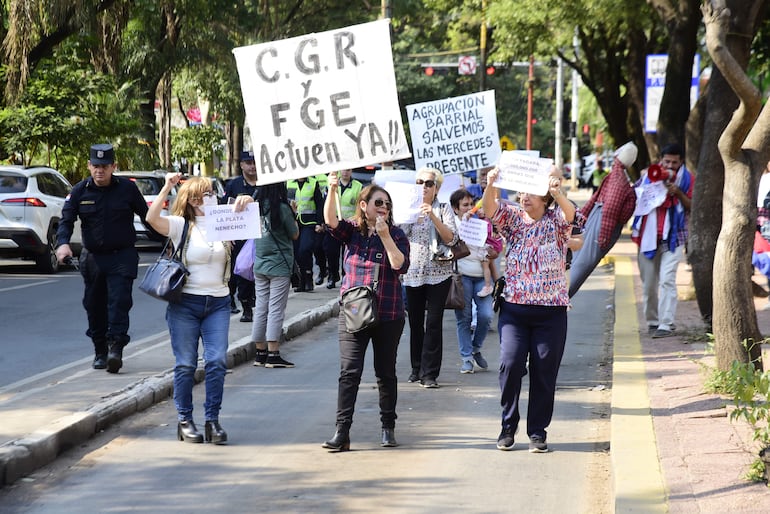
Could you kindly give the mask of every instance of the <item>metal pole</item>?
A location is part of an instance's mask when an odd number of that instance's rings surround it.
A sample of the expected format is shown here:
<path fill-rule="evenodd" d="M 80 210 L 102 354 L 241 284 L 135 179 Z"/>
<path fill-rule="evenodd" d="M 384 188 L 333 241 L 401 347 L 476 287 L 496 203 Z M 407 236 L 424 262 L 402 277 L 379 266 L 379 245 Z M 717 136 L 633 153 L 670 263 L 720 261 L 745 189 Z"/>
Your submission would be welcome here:
<path fill-rule="evenodd" d="M 578 88 L 579 76 L 576 70 L 572 70 L 572 106 L 571 119 L 574 130 L 571 140 L 571 163 L 572 168 L 571 175 L 571 188 L 577 191 L 578 183 L 578 168 L 579 164 L 577 126 L 578 120 Z M 573 43 L 576 60 L 578 56 L 579 44 L 577 34 L 577 27 L 573 39 Z"/>
<path fill-rule="evenodd" d="M 532 144 L 532 130 L 533 108 L 533 98 L 534 76 L 534 56 L 530 54 L 529 67 L 528 90 L 527 119 L 526 146 L 526 150 L 531 150 Z"/>
<path fill-rule="evenodd" d="M 563 123 L 563 70 L 564 64 L 562 59 L 558 57 L 557 64 L 556 95 L 556 109 L 555 132 L 555 145 L 554 149 L 555 163 L 558 169 L 563 169 L 562 141 L 563 133 L 562 129 Z"/>
<path fill-rule="evenodd" d="M 479 91 L 486 91 L 486 79 L 487 57 L 487 29 L 486 18 L 487 0 L 482 0 L 482 19 L 480 33 L 480 72 Z"/>

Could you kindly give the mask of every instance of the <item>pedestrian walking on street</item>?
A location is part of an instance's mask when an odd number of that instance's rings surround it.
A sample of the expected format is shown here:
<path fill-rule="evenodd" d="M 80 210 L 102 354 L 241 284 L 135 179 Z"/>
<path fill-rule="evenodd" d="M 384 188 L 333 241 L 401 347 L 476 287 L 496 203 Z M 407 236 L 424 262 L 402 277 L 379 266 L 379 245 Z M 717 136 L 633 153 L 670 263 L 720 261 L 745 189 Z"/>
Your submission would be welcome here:
<path fill-rule="evenodd" d="M 450 205 L 439 203 L 438 192 L 443 182 L 443 175 L 440 170 L 433 168 L 422 168 L 416 174 L 416 184 L 423 187 L 423 202 L 420 208 L 421 214 L 415 223 L 408 223 L 401 226 L 410 241 L 411 263 L 408 271 L 402 280 L 406 288 L 406 296 L 410 333 L 410 353 L 412 370 L 408 382 L 419 382 L 424 388 L 438 388 L 438 378 L 442 362 L 444 305 L 449 291 L 453 267 L 452 258 L 447 258 L 449 247 L 455 244 L 458 239 L 454 213 Z"/>
<path fill-rule="evenodd" d="M 148 209 L 146 201 L 134 182 L 112 175 L 116 169 L 114 147 L 109 144 L 96 144 L 91 147 L 88 168 L 91 176 L 75 185 L 66 199 L 58 229 L 56 255 L 59 263 L 73 258 L 70 242 L 76 219 L 80 217 L 83 246 L 79 259 L 79 269 L 85 284 L 83 303 L 88 319 L 87 334 L 93 342 L 95 355 L 92 368 L 105 369 L 110 373 L 117 373 L 122 366 L 123 349 L 129 342 L 129 312 L 133 304 L 132 293 L 133 280 L 137 277 L 139 257 L 135 245 L 134 214 L 138 215 L 144 224 Z"/>
<path fill-rule="evenodd" d="M 263 186 L 258 190 L 256 199 L 259 205 L 262 228 L 262 237 L 255 239 L 255 255 L 253 268 L 256 293 L 256 303 L 251 333 L 251 338 L 256 348 L 255 366 L 271 368 L 291 368 L 295 365 L 281 357 L 279 348 L 286 308 L 291 285 L 291 279 L 294 257 L 293 241 L 299 237 L 299 229 L 292 210 L 288 203 L 286 183 L 276 183 Z M 244 203 L 250 203 L 251 199 L 244 199 Z"/>
<path fill-rule="evenodd" d="M 182 441 L 194 443 L 209 442 L 222 445 L 229 439 L 219 422 L 226 369 L 226 360 L 230 319 L 230 302 L 228 282 L 231 269 L 231 243 L 220 241 L 209 242 L 206 236 L 203 205 L 217 205 L 217 200 L 209 180 L 204 177 L 192 177 L 186 180 L 180 188 L 171 212 L 168 216 L 161 216 L 162 206 L 172 188 L 178 184 L 181 177 L 180 173 L 168 173 L 163 187 L 148 211 L 147 220 L 159 233 L 170 238 L 175 247 L 184 244 L 182 259 L 189 272 L 178 303 L 168 303 L 166 316 L 172 348 L 175 358 L 173 396 L 178 415 L 177 437 Z M 198 343 L 202 340 L 205 375 L 205 436 L 198 431 L 193 419 L 193 398 L 194 375 L 198 364 Z M 242 211 L 250 197 L 242 196 L 235 200 L 235 211 Z M 187 223 L 186 242 L 181 241 Z"/>
<path fill-rule="evenodd" d="M 584 218 L 562 192 L 560 173 L 554 168 L 549 180 L 548 195 L 540 196 L 523 192 L 519 194 L 520 206 L 497 202 L 494 183 L 498 175 L 497 168 L 489 172 L 489 185 L 483 195 L 483 207 L 506 241 L 509 249 L 506 253 L 505 282 L 500 309 L 498 328 L 500 339 L 500 363 L 499 381 L 501 390 L 502 428 L 496 444 L 499 450 L 512 450 L 520 418 L 519 404 L 522 380 L 529 366 L 529 391 L 526 432 L 529 437 L 529 452 L 548 452 L 546 430 L 552 419 L 557 377 L 566 342 L 568 297 L 566 273 L 566 254 L 574 223 L 582 228 Z M 556 208 L 548 208 L 554 200 Z"/>
<path fill-rule="evenodd" d="M 410 243 L 401 229 L 393 225 L 391 198 L 387 191 L 376 185 L 369 185 L 361 191 L 355 216 L 353 220 L 338 219 L 334 199 L 338 192 L 338 177 L 333 172 L 329 177 L 329 193 L 324 205 L 324 219 L 330 234 L 345 245 L 344 265 L 345 273 L 340 288 L 341 294 L 353 287 L 370 285 L 377 279 L 377 300 L 378 322 L 375 326 L 353 333 L 346 330 L 345 316 L 339 315 L 340 373 L 339 379 L 335 435 L 321 446 L 334 451 L 350 450 L 350 429 L 362 374 L 367 346 L 371 340 L 374 353 L 374 367 L 378 385 L 380 417 L 382 428 L 381 447 L 394 447 L 398 444 L 395 438 L 397 391 L 396 365 L 398 344 L 405 324 L 405 314 L 400 276 L 409 269 Z"/>

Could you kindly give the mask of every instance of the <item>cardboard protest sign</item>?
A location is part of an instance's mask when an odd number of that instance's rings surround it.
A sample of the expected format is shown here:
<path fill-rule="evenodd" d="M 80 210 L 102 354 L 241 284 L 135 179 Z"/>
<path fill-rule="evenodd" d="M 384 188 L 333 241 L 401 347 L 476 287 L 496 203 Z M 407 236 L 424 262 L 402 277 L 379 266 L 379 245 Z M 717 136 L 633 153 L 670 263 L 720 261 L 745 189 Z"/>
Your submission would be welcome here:
<path fill-rule="evenodd" d="M 256 202 L 247 205 L 245 210 L 235 213 L 233 204 L 223 205 L 204 206 L 206 234 L 206 238 L 208 242 L 221 241 L 231 241 L 258 238 L 262 238 L 261 221 L 259 214 L 259 206 Z"/>
<path fill-rule="evenodd" d="M 494 165 L 500 156 L 500 147 L 496 115 L 494 91 L 486 91 L 467 95 L 406 106 L 415 157 L 415 165 L 417 169 L 424 167 L 435 167 L 445 174 L 460 173 Z"/>
<path fill-rule="evenodd" d="M 350 27 L 234 49 L 257 169 L 257 183 L 263 185 L 376 163 L 396 160 L 410 156 L 399 109 L 389 33 L 389 19 Z"/>
<path fill-rule="evenodd" d="M 459 237 L 468 244 L 479 247 L 483 247 L 486 243 L 488 235 L 488 228 L 489 224 L 484 220 L 477 218 L 471 218 L 461 221 L 458 229 Z"/>
<path fill-rule="evenodd" d="M 535 157 L 521 152 L 513 151 L 503 151 L 498 164 L 499 173 L 494 185 L 500 188 L 543 196 L 548 193 L 549 185 L 549 176 L 554 162 L 550 159 Z"/>

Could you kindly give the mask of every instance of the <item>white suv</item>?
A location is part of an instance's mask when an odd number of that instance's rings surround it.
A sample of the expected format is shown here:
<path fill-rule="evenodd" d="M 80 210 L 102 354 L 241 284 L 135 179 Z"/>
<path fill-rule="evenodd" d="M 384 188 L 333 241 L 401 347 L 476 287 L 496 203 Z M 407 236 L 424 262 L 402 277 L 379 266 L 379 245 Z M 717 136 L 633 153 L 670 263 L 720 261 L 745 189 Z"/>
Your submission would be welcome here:
<path fill-rule="evenodd" d="M 72 187 L 65 177 L 52 168 L 38 166 L 28 167 L 2 165 L 0 169 L 0 258 L 21 258 L 35 261 L 39 271 L 43 273 L 56 273 L 60 268 L 55 254 L 57 244 L 56 235 L 64 202 Z M 74 255 L 79 255 L 81 247 L 79 222 L 76 222 L 71 244 Z"/>
<path fill-rule="evenodd" d="M 144 197 L 148 207 L 154 202 L 165 183 L 165 178 L 166 172 L 162 170 L 155 171 L 118 171 L 114 172 L 114 176 L 126 178 L 135 183 L 137 187 Z M 134 227 L 137 237 L 137 242 L 142 241 L 153 241 L 149 231 L 146 226 L 142 223 L 138 215 L 134 215 Z M 176 198 L 176 188 L 173 188 L 164 203 L 161 213 L 165 217 L 173 205 Z"/>

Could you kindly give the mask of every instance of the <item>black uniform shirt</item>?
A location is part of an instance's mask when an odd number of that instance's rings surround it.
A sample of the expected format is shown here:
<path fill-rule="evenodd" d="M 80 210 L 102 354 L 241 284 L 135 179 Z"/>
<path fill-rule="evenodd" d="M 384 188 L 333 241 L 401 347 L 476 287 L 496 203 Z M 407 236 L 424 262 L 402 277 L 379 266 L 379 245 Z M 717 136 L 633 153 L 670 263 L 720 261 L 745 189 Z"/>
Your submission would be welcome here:
<path fill-rule="evenodd" d="M 228 182 L 225 193 L 224 201 L 227 202 L 228 198 L 236 198 L 240 195 L 247 195 L 256 198 L 256 193 L 258 186 L 249 184 L 242 176 L 237 176 Z"/>
<path fill-rule="evenodd" d="M 81 224 L 83 246 L 92 253 L 105 253 L 135 246 L 136 238 L 133 222 L 135 213 L 145 222 L 148 207 L 144 198 L 134 182 L 127 179 L 113 176 L 110 185 L 98 188 L 91 177 L 76 184 L 65 201 L 57 234 L 58 244 L 69 244 L 75 221 L 79 216 Z"/>

